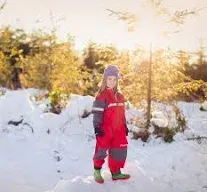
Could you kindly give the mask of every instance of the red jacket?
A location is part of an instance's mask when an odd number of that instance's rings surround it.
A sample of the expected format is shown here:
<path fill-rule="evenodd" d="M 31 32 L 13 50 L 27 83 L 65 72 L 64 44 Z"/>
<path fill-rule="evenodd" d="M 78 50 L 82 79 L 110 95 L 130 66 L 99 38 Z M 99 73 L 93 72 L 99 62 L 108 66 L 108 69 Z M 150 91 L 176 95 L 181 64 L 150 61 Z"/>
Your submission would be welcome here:
<path fill-rule="evenodd" d="M 125 113 L 124 102 L 124 98 L 122 94 L 118 92 L 115 93 L 112 89 L 106 88 L 105 90 L 96 96 L 93 107 L 94 118 L 93 119 L 93 123 L 95 130 L 95 134 L 97 129 L 101 129 L 102 132 L 103 130 L 104 135 L 106 134 L 111 137 L 114 137 L 114 134 L 119 135 L 127 134 L 128 128 L 127 130 L 126 124 Z"/>

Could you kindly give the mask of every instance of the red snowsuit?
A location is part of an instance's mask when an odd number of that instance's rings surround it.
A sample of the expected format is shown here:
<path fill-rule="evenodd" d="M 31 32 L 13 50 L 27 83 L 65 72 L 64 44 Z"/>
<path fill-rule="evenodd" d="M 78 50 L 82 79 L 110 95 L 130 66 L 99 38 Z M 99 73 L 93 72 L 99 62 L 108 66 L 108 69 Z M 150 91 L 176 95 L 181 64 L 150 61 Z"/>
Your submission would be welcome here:
<path fill-rule="evenodd" d="M 101 168 L 105 160 L 104 160 L 107 155 L 108 150 L 108 165 L 111 173 L 115 173 L 120 171 L 120 168 L 123 168 L 124 166 L 127 154 L 127 144 L 128 144 L 126 136 L 128 130 L 126 126 L 125 114 L 124 103 L 124 98 L 122 94 L 117 92 L 116 95 L 113 90 L 107 88 L 97 96 L 94 102 L 93 107 L 93 112 L 94 116 L 93 119 L 93 123 L 95 130 L 98 129 L 103 132 L 103 136 L 96 136 L 96 143 L 95 152 L 93 157 L 94 167 L 97 168 Z"/>

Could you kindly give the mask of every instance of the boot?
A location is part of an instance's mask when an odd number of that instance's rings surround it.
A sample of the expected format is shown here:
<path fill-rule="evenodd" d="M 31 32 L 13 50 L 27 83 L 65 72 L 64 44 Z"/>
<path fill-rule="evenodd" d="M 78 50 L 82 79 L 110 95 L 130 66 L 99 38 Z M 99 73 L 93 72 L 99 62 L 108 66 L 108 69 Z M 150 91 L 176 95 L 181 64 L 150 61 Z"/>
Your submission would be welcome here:
<path fill-rule="evenodd" d="M 101 175 L 101 170 L 99 169 L 94 169 L 94 178 L 97 183 L 104 183 L 104 180 L 102 176 Z"/>
<path fill-rule="evenodd" d="M 112 175 L 112 180 L 125 180 L 130 178 L 130 175 L 128 174 L 124 174 L 120 172 L 119 173 L 113 174 Z"/>

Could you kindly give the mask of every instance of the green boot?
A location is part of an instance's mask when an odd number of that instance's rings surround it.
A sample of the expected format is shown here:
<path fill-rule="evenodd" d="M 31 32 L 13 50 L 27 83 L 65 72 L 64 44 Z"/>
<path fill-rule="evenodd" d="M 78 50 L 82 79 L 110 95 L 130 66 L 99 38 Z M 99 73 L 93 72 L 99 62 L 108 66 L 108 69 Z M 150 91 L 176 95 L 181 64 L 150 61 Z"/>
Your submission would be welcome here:
<path fill-rule="evenodd" d="M 104 180 L 102 176 L 101 177 L 101 172 L 99 171 L 102 171 L 98 169 L 94 169 L 94 178 L 97 183 L 104 183 Z"/>
<path fill-rule="evenodd" d="M 120 172 L 121 173 L 113 174 L 112 175 L 112 180 L 125 180 L 130 178 L 130 175 L 128 174 L 124 174 Z"/>

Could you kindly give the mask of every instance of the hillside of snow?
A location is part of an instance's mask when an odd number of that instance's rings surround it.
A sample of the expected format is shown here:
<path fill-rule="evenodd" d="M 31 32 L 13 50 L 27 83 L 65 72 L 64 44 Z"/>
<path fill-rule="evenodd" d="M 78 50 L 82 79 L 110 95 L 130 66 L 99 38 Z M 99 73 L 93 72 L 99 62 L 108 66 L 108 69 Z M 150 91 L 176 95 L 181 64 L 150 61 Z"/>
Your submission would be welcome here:
<path fill-rule="evenodd" d="M 126 165 L 124 171 L 131 174 L 131 179 L 124 181 L 112 181 L 106 163 L 102 171 L 105 181 L 102 185 L 94 182 L 93 177 L 93 170 L 92 159 L 95 143 L 93 132 L 92 119 L 92 114 L 85 118 L 81 117 L 85 111 L 90 111 L 94 98 L 90 96 L 86 96 L 72 95 L 65 109 L 59 115 L 47 112 L 48 100 L 39 103 L 33 101 L 32 96 L 40 91 L 33 89 L 28 90 L 6 91 L 4 95 L 0 96 L 0 152 L 1 156 L 0 165 L 0 191 L 9 192 L 78 192 L 82 191 L 87 192 L 93 192 L 97 191 L 104 192 L 135 192 L 139 191 L 152 192 L 207 192 L 207 147 L 205 139 L 195 140 L 187 140 L 187 138 L 200 136 L 207 137 L 207 112 L 199 110 L 200 104 L 196 103 L 187 103 L 181 102 L 177 105 L 182 111 L 187 121 L 187 128 L 184 134 L 178 134 L 174 137 L 175 141 L 169 144 L 165 143 L 159 139 L 152 139 L 146 143 L 136 140 L 129 139 L 128 153 Z M 141 115 L 134 109 L 129 109 L 126 113 L 128 119 L 135 115 Z"/>

